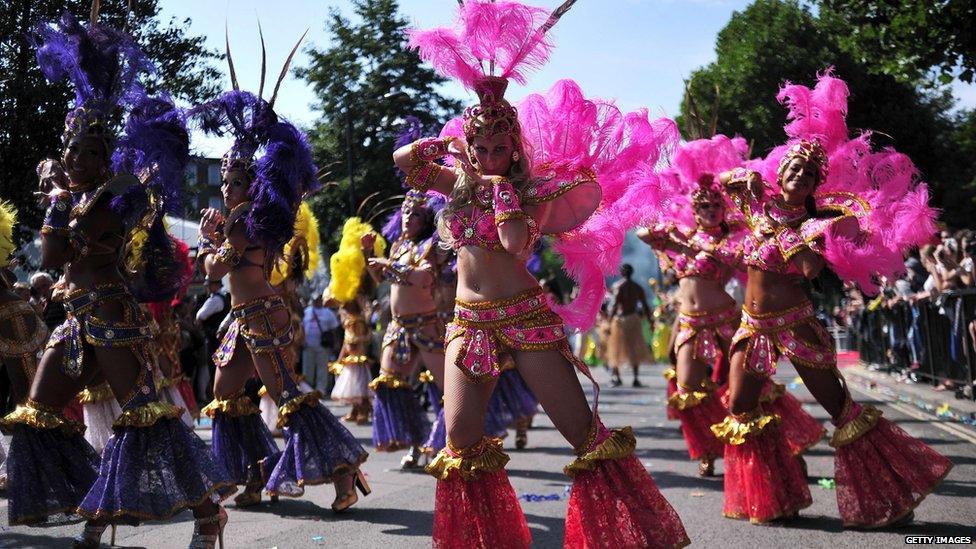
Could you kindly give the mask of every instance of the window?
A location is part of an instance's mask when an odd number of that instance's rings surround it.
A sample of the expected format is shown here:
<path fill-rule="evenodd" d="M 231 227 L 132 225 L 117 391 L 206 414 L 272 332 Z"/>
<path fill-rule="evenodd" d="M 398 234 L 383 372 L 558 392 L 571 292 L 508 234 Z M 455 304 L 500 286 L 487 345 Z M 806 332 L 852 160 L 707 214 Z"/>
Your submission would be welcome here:
<path fill-rule="evenodd" d="M 220 186 L 221 184 L 220 167 L 219 163 L 210 163 L 208 166 L 208 184 L 212 186 Z"/>
<path fill-rule="evenodd" d="M 217 196 L 211 196 L 209 199 L 209 208 L 219 209 L 223 208 L 223 202 L 221 197 Z"/>
<path fill-rule="evenodd" d="M 191 161 L 189 165 L 186 168 L 185 176 L 189 186 L 194 186 L 198 183 L 197 172 L 197 164 Z"/>

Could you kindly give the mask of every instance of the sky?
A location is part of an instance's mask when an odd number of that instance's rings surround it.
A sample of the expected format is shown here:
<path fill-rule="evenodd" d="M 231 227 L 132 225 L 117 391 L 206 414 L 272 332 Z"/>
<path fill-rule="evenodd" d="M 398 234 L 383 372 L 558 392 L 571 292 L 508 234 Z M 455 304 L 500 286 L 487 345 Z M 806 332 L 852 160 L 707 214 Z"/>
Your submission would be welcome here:
<path fill-rule="evenodd" d="M 714 45 L 717 34 L 734 12 L 750 4 L 748 0 L 579 0 L 552 31 L 556 47 L 548 64 L 529 78 L 528 86 L 510 85 L 509 100 L 546 89 L 561 78 L 574 78 L 589 96 L 613 99 L 625 110 L 646 106 L 652 115 L 674 117 L 678 114 L 684 81 L 694 69 L 715 60 Z M 267 48 L 269 80 L 276 77 L 290 49 L 307 27 L 308 35 L 292 66 L 296 67 L 308 64 L 307 49 L 328 47 L 332 39 L 325 25 L 331 8 L 353 18 L 349 0 L 160 0 L 163 17 L 191 18 L 189 33 L 207 36 L 208 46 L 223 52 L 225 21 L 230 27 L 231 49 L 242 88 L 256 91 L 260 72 L 260 46 L 257 23 L 260 18 Z M 317 117 L 314 93 L 304 82 L 290 74 L 283 83 L 275 111 L 300 125 L 309 126 Z M 414 26 L 425 28 L 452 24 L 456 0 L 400 0 L 401 11 Z M 196 153 L 218 157 L 229 143 L 195 136 Z M 976 107 L 976 86 L 956 83 L 953 91 L 962 107 Z M 444 85 L 443 93 L 473 103 L 474 96 L 456 84 Z M 555 8 L 562 0 L 531 0 L 532 5 Z"/>

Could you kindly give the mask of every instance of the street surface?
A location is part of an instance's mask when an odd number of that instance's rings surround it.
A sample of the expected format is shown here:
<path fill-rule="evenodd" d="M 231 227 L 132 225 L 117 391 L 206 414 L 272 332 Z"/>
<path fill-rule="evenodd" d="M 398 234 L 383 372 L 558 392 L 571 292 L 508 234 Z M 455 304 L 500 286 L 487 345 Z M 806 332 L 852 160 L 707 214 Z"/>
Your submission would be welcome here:
<path fill-rule="evenodd" d="M 601 395 L 601 416 L 608 427 L 632 425 L 638 438 L 637 453 L 669 501 L 680 514 L 694 546 L 727 548 L 854 547 L 861 549 L 904 546 L 905 535 L 976 536 L 976 430 L 964 426 L 943 424 L 931 415 L 898 403 L 890 404 L 884 396 L 852 382 L 855 399 L 877 404 L 888 418 L 948 456 L 956 465 L 947 479 L 917 510 L 914 525 L 896 530 L 865 532 L 842 530 L 833 490 L 818 483 L 821 478 L 833 478 L 833 452 L 825 440 L 807 454 L 814 504 L 795 521 L 778 526 L 758 526 L 721 517 L 722 495 L 721 460 L 715 478 L 697 478 L 697 463 L 690 462 L 677 424 L 665 417 L 663 366 L 642 367 L 643 388 L 610 388 L 606 371 L 598 368 L 594 373 L 605 387 Z M 331 486 L 311 487 L 303 498 L 238 510 L 228 503 L 230 519 L 225 535 L 226 548 L 280 549 L 313 547 L 386 548 L 400 549 L 430 547 L 435 480 L 420 472 L 400 472 L 400 454 L 373 453 L 363 468 L 374 491 L 347 514 L 336 515 L 328 508 L 335 494 Z M 537 548 L 561 548 L 568 481 L 561 468 L 572 459 L 570 450 L 544 414 L 538 415 L 529 436 L 529 449 L 514 451 L 514 433 L 505 443 L 511 458 L 507 471 L 522 503 Z M 119 527 L 116 542 L 118 547 L 186 548 L 193 526 L 188 511 L 168 523 L 153 523 L 135 527 Z M 0 526 L 0 547 L 67 547 L 81 525 L 44 529 Z M 788 385 L 814 416 L 825 421 L 826 417 L 801 384 L 795 384 L 795 370 L 783 363 L 777 380 Z M 365 447 L 370 445 L 370 427 L 350 426 Z M 6 526 L 6 499 L 0 499 L 0 522 Z M 332 406 L 333 413 L 344 415 L 345 407 Z M 209 429 L 197 428 L 202 437 L 209 440 Z M 102 540 L 108 545 L 108 532 Z"/>

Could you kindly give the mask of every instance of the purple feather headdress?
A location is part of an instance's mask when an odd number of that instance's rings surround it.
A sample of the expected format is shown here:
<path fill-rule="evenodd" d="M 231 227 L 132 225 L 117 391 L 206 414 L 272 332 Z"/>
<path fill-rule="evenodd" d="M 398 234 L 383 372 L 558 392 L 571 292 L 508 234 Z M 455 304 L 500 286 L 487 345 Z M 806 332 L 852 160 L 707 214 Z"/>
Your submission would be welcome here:
<path fill-rule="evenodd" d="M 194 108 L 192 112 L 205 132 L 216 135 L 233 135 L 234 143 L 222 161 L 222 172 L 234 169 L 242 169 L 253 178 L 249 190 L 252 206 L 245 218 L 248 238 L 277 254 L 293 235 L 295 217 L 302 197 L 319 186 L 308 138 L 294 125 L 277 117 L 269 103 L 249 92 L 236 90 L 224 93 L 217 99 Z M 255 160 L 255 156 L 263 147 L 263 155 Z"/>
<path fill-rule="evenodd" d="M 446 205 L 447 201 L 446 196 L 434 191 L 430 191 L 423 193 L 414 190 L 407 192 L 404 198 L 403 205 L 395 210 L 387 219 L 382 229 L 381 233 L 388 242 L 394 242 L 402 235 L 402 207 L 408 203 L 430 209 L 431 215 L 431 223 L 436 226 L 436 220 L 437 216 Z M 436 229 L 433 236 L 436 238 Z"/>
<path fill-rule="evenodd" d="M 43 22 L 34 27 L 30 40 L 37 49 L 36 57 L 40 68 L 47 79 L 53 82 L 68 79 L 75 89 L 75 105 L 66 118 L 63 140 L 65 144 L 77 135 L 96 135 L 111 141 L 110 118 L 117 109 L 139 98 L 144 93 L 139 77 L 153 71 L 153 65 L 131 36 L 110 27 L 93 22 L 83 26 L 72 14 L 66 12 L 57 23 Z"/>

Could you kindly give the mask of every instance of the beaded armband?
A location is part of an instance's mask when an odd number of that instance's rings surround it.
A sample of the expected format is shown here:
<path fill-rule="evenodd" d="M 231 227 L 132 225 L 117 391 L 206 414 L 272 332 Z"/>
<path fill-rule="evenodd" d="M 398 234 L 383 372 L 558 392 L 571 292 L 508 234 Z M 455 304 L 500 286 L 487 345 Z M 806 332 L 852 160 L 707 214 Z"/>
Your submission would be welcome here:
<path fill-rule="evenodd" d="M 411 155 L 414 162 L 418 163 L 422 162 L 429 163 L 448 154 L 448 146 L 455 139 L 449 136 L 444 138 L 425 138 L 415 141 L 411 147 Z"/>
<path fill-rule="evenodd" d="M 406 185 L 420 192 L 426 192 L 433 184 L 439 172 L 440 167 L 432 162 L 425 162 L 412 167 L 407 174 L 405 180 Z"/>
<path fill-rule="evenodd" d="M 732 172 L 731 177 L 724 185 L 727 189 L 734 190 L 744 190 L 755 171 L 739 167 L 734 169 Z"/>
<path fill-rule="evenodd" d="M 806 243 L 798 232 L 789 227 L 779 227 L 775 235 L 776 242 L 783 256 L 784 261 L 788 261 L 799 252 L 806 247 Z"/>
<path fill-rule="evenodd" d="M 235 266 L 240 262 L 242 255 L 229 241 L 225 241 L 214 253 L 214 257 L 217 261 L 231 266 Z"/>
<path fill-rule="evenodd" d="M 202 257 L 209 254 L 214 254 L 218 252 L 219 246 L 217 239 L 213 236 L 205 235 L 201 233 L 198 238 L 197 246 L 198 250 L 197 257 Z"/>
<path fill-rule="evenodd" d="M 69 195 L 62 194 L 53 198 L 52 202 L 46 211 L 42 226 L 42 233 L 47 234 L 58 234 L 66 236 L 70 234 L 69 224 L 71 219 L 72 201 Z"/>
<path fill-rule="evenodd" d="M 527 217 L 520 205 L 518 197 L 514 188 L 510 181 L 506 179 L 499 179 L 493 186 L 493 204 L 494 216 L 496 225 L 500 225 L 504 222 L 513 219 L 521 219 Z"/>

